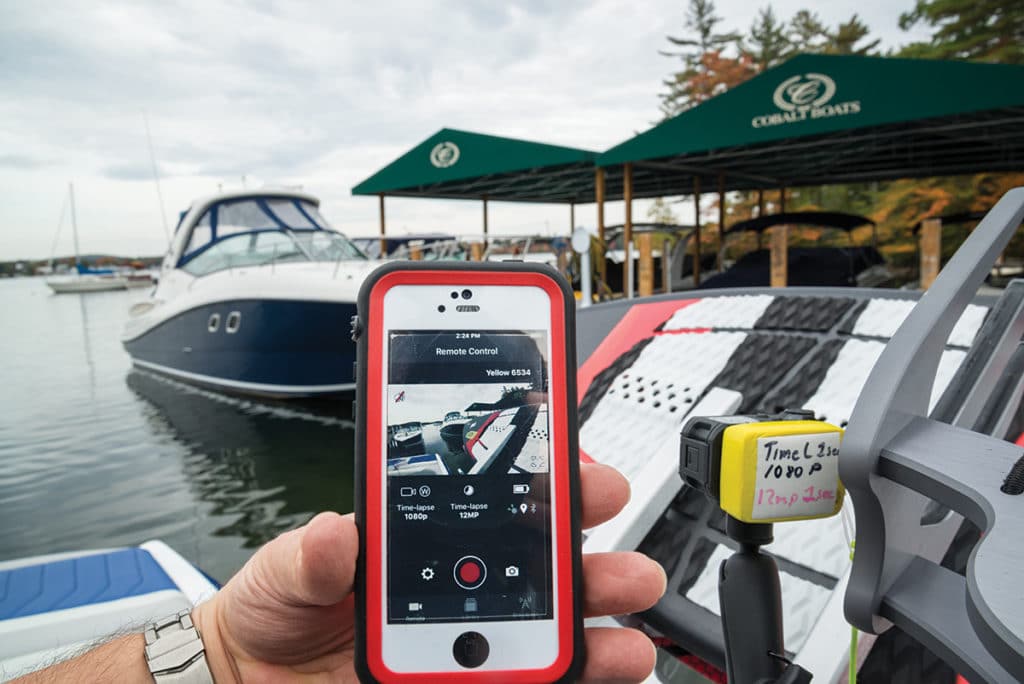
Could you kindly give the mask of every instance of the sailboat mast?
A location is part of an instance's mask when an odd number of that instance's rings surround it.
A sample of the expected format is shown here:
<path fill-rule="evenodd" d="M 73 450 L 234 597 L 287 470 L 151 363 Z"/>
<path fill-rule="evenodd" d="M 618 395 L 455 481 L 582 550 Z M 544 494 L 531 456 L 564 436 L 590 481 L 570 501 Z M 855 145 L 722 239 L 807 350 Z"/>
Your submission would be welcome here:
<path fill-rule="evenodd" d="M 171 243 L 171 238 L 166 216 L 160 184 L 160 178 L 152 143 L 148 118 L 148 115 L 144 109 L 143 114 L 148 147 L 158 199 L 161 219 L 166 240 L 169 248 Z"/>
<path fill-rule="evenodd" d="M 80 253 L 76 219 L 73 183 L 69 183 L 70 210 L 75 252 L 75 264 L 77 269 L 80 262 Z"/>

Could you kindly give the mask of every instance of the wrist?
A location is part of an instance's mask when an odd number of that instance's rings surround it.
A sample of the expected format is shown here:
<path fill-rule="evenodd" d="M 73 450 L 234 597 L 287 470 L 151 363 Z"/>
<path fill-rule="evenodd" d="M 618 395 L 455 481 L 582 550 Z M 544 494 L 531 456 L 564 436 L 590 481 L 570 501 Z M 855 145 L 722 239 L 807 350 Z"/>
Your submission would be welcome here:
<path fill-rule="evenodd" d="M 220 627 L 220 623 L 217 597 L 195 607 L 191 614 L 192 619 L 198 630 L 202 639 L 207 663 L 215 684 L 229 684 L 241 682 L 234 660 L 228 649 Z"/>

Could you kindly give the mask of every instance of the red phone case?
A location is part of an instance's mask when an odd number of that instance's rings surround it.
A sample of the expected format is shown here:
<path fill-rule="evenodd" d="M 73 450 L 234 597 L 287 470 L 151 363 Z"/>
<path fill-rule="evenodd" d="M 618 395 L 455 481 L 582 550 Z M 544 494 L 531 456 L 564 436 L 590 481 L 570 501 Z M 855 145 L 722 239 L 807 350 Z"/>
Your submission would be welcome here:
<path fill-rule="evenodd" d="M 541 682 L 572 681 L 578 674 L 584 661 L 579 478 L 576 411 L 574 298 L 563 278 L 547 266 L 514 262 L 464 262 L 438 263 L 395 262 L 376 269 L 362 285 L 358 301 L 357 340 L 357 374 L 355 477 L 355 515 L 360 534 L 360 549 L 356 574 L 356 670 L 363 682 Z M 559 654 L 553 665 L 543 669 L 496 671 L 469 670 L 404 674 L 392 672 L 383 663 L 381 647 L 383 601 L 380 560 L 384 541 L 380 512 L 382 504 L 380 490 L 385 470 L 380 436 L 383 353 L 382 307 L 385 292 L 395 285 L 450 285 L 454 287 L 481 285 L 517 285 L 541 287 L 552 298 L 552 351 L 549 386 L 552 421 L 568 428 L 556 432 L 552 462 L 556 500 L 568 503 L 558 518 L 557 539 L 562 540 L 554 551 L 560 568 L 572 568 L 556 577 L 557 591 Z"/>

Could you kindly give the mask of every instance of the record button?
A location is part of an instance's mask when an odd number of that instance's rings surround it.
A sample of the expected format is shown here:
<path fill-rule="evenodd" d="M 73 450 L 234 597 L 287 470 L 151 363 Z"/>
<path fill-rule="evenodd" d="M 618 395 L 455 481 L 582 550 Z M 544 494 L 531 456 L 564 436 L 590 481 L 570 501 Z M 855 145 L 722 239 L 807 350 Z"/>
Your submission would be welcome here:
<path fill-rule="evenodd" d="M 482 585 L 486 579 L 487 573 L 486 567 L 481 559 L 475 556 L 464 556 L 454 565 L 454 577 L 455 581 L 461 588 L 469 590 L 475 589 Z"/>

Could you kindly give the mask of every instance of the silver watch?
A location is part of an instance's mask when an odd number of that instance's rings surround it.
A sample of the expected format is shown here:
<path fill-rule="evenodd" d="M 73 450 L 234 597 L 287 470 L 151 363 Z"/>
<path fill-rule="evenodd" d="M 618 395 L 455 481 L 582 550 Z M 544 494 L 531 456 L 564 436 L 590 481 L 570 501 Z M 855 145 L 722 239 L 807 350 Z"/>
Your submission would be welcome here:
<path fill-rule="evenodd" d="M 146 643 L 145 656 L 149 669 L 157 684 L 214 684 L 205 656 L 205 652 L 201 636 L 191 620 L 189 609 L 176 614 L 160 621 L 147 624 L 144 634 Z"/>

